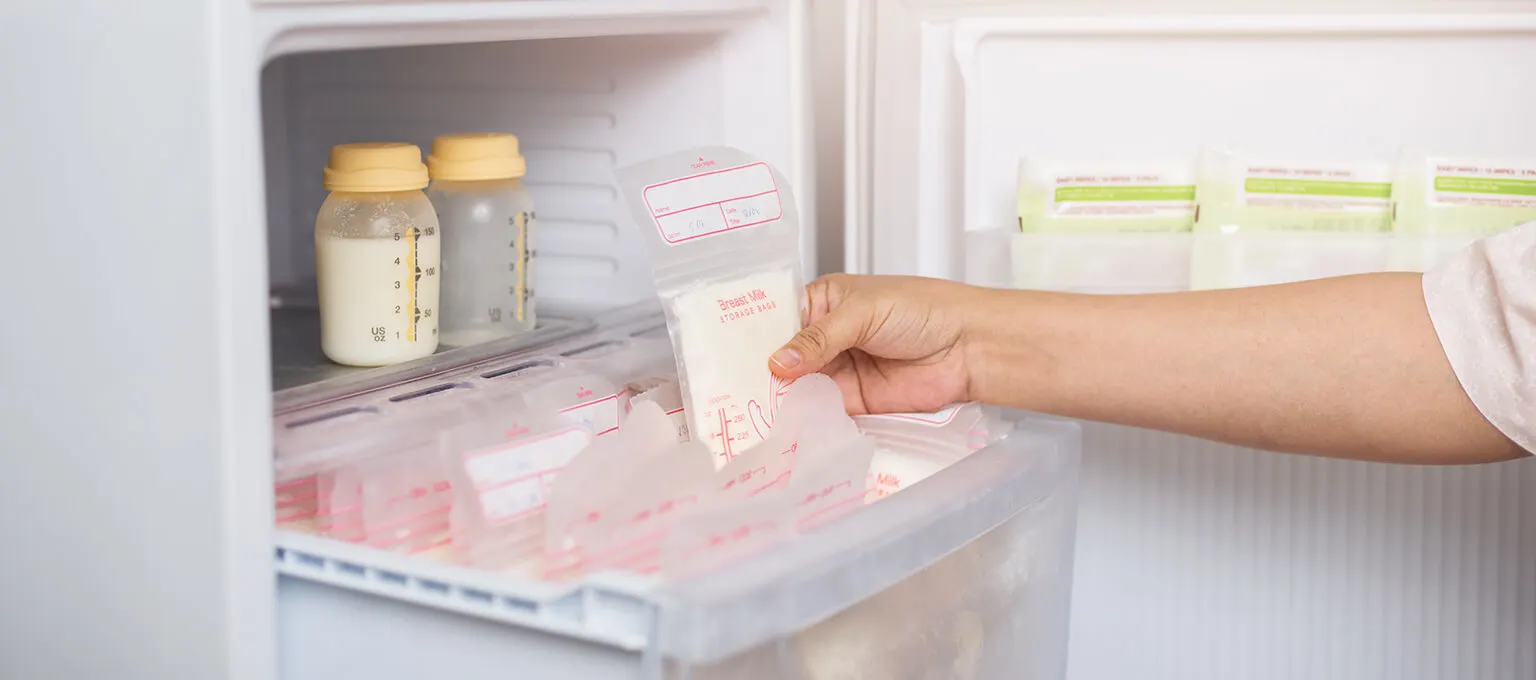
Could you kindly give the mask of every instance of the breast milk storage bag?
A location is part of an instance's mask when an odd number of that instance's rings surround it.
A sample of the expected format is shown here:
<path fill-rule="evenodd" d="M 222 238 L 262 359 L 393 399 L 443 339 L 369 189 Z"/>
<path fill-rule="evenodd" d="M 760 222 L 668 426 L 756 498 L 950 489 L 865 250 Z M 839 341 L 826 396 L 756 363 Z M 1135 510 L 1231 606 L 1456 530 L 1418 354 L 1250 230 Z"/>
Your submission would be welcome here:
<path fill-rule="evenodd" d="M 436 137 L 427 161 L 432 183 L 427 192 L 443 227 L 442 343 L 452 346 L 465 346 L 530 330 L 535 326 L 533 279 L 533 204 L 521 179 L 527 168 L 515 136 L 508 134 L 456 134 Z"/>
<path fill-rule="evenodd" d="M 417 146 L 397 143 L 342 144 L 333 148 L 323 175 L 325 187 L 331 191 L 316 218 L 315 248 L 322 349 L 331 361 L 353 366 L 383 366 L 431 355 L 438 346 L 439 258 L 439 225 L 433 208 L 422 191 L 429 177 Z"/>
<path fill-rule="evenodd" d="M 767 436 L 786 387 L 769 372 L 768 357 L 799 330 L 803 281 L 800 268 L 798 220 L 787 181 L 768 165 L 733 148 L 707 147 L 665 156 L 620 171 L 618 177 L 637 224 L 648 244 L 657 291 L 664 304 L 679 369 L 679 378 L 691 437 L 709 446 L 718 468 Z"/>

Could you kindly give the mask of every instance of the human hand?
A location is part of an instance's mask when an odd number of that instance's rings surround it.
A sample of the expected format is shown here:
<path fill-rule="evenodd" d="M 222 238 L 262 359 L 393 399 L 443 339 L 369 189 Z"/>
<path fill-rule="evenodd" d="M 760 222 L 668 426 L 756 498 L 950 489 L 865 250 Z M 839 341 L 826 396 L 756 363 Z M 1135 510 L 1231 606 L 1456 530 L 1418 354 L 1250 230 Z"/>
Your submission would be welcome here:
<path fill-rule="evenodd" d="M 819 371 L 831 377 L 841 388 L 849 414 L 931 412 L 953 403 L 977 399 L 972 389 L 975 361 L 967 337 L 968 321 L 985 290 L 939 279 L 838 274 L 821 277 L 807 286 L 806 327 L 768 361 L 774 374 L 788 380 Z"/>

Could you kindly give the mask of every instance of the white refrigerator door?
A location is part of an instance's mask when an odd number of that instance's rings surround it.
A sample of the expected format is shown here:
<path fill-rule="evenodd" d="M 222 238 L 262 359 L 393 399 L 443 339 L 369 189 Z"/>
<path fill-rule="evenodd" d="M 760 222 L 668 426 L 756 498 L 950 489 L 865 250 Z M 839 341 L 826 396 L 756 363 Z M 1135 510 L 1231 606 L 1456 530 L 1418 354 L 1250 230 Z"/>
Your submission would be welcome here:
<path fill-rule="evenodd" d="M 1297 15 L 1294 5 L 1246 3 L 1241 7 L 1292 14 L 1134 14 L 1106 2 L 1087 10 L 1040 3 L 970 4 L 853 0 L 848 16 L 846 265 L 850 271 L 962 276 L 967 232 L 1007 228 L 1013 221 L 1016 164 L 1022 154 L 1125 160 L 1196 153 L 1203 144 L 1231 144 L 1271 153 L 1394 159 L 1401 146 L 1484 157 L 1536 158 L 1530 83 L 1536 82 L 1536 6 L 1531 3 L 1357 3 Z M 1536 669 L 1536 460 L 1460 469 L 1394 467 L 1269 454 L 1128 428 L 1090 425 L 1086 432 L 1068 676 L 1076 680 L 1120 678 L 1532 678 Z"/>

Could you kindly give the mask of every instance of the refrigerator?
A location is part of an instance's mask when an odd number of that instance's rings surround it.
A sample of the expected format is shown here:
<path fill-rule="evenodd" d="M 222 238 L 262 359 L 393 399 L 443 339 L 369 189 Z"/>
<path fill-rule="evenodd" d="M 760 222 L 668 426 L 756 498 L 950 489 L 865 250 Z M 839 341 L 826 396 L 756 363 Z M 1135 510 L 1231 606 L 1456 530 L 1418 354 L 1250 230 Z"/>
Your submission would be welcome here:
<path fill-rule="evenodd" d="M 2 181 L 13 222 L 10 316 L 0 380 L 0 542 L 8 569 L 0 594 L 0 672 L 4 677 L 284 678 L 441 672 L 562 677 L 730 677 L 730 666 L 696 662 L 656 617 L 698 614 L 688 631 L 710 630 L 707 614 L 627 582 L 601 583 L 571 594 L 521 591 L 507 612 L 498 586 L 273 532 L 274 371 L 287 350 L 272 307 L 313 285 L 312 230 L 326 150 L 333 144 L 384 139 L 425 144 L 437 133 L 493 130 L 519 134 L 542 223 L 539 295 L 555 309 L 639 309 L 653 297 L 645 255 L 612 177 L 613 168 L 693 145 L 741 147 L 781 169 L 796 187 L 806 270 L 915 274 L 1014 286 L 1020 261 L 1051 261 L 1051 247 L 1015 233 L 1016 163 L 1027 154 L 1105 159 L 1190 156 L 1209 144 L 1316 155 L 1391 159 L 1405 147 L 1472 156 L 1535 158 L 1536 4 L 1522 0 L 1178 3 L 848 0 L 843 10 L 842 176 L 817 176 L 812 87 L 818 76 L 807 0 L 157 0 L 145 3 L 57 2 L 0 9 Z M 804 562 L 853 600 L 909 577 L 999 525 L 1058 549 L 1036 566 L 1049 578 L 1008 638 L 1035 659 L 1014 678 L 1536 678 L 1536 460 L 1470 468 L 1411 468 L 1282 456 L 1104 424 L 1029 419 L 1058 464 L 1042 478 L 997 450 L 912 496 L 903 528 L 929 551 L 885 572 L 834 544 L 815 548 L 852 572 Z M 833 587 L 806 577 L 797 589 L 757 589 L 758 618 L 737 612 L 720 637 L 755 641 L 767 667 L 801 650 L 786 635 L 835 614 L 774 608 L 774 595 Z M 843 220 L 817 223 L 818 187 L 842 186 Z M 1024 509 L 1030 492 L 1059 502 L 1037 536 Z M 900 677 L 902 666 L 870 664 L 828 677 Z M 1367 243 L 1386 268 L 1396 242 Z M 948 508 L 923 523 L 924 500 Z M 967 486 L 989 475 L 1017 486 Z M 775 620 L 752 633 L 739 622 Z"/>

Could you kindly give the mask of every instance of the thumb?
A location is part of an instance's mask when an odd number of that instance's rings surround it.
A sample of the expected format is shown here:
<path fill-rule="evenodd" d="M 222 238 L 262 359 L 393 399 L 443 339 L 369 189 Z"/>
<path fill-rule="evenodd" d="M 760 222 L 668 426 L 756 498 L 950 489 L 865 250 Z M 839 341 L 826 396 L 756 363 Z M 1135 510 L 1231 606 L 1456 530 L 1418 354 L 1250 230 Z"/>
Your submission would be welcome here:
<path fill-rule="evenodd" d="M 793 379 L 820 370 L 843 352 L 854 347 L 859 343 L 866 328 L 868 319 L 858 313 L 854 306 L 843 304 L 804 328 L 770 358 L 770 367 L 773 373 L 784 378 Z"/>

